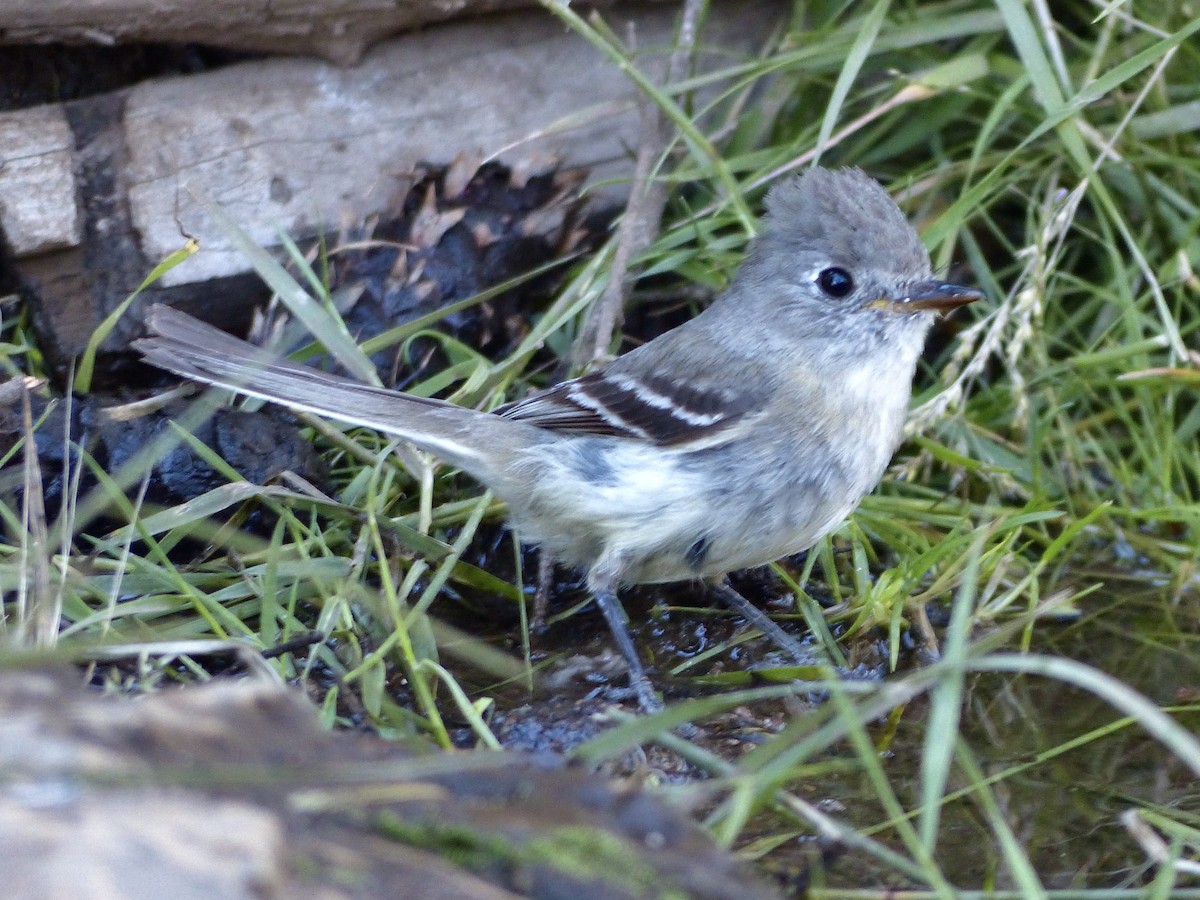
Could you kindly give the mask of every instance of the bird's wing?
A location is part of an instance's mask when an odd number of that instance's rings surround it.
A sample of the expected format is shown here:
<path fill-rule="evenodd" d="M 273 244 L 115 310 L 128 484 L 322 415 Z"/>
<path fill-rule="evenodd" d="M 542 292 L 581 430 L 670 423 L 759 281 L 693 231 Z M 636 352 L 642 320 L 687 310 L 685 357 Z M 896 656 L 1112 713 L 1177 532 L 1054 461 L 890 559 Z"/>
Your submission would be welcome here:
<path fill-rule="evenodd" d="M 562 383 L 494 410 L 501 416 L 550 430 L 570 433 L 616 436 L 648 441 L 661 446 L 681 447 L 685 445 L 708 446 L 726 441 L 763 408 L 764 400 L 755 390 L 682 381 L 662 373 L 635 374 L 602 370 Z"/>

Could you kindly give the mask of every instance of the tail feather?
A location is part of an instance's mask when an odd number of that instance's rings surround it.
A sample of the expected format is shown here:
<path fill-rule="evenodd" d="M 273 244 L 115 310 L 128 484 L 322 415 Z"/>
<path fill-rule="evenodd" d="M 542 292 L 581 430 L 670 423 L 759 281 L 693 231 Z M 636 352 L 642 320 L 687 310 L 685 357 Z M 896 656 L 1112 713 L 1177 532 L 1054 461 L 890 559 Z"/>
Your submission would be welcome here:
<path fill-rule="evenodd" d="M 368 427 L 404 438 L 486 481 L 492 469 L 480 447 L 495 448 L 496 441 L 512 436 L 502 430 L 519 426 L 488 413 L 368 385 L 283 360 L 269 352 L 230 335 L 161 303 L 150 308 L 146 321 L 151 336 L 135 341 L 133 346 L 153 365 L 195 380 L 351 424 Z"/>

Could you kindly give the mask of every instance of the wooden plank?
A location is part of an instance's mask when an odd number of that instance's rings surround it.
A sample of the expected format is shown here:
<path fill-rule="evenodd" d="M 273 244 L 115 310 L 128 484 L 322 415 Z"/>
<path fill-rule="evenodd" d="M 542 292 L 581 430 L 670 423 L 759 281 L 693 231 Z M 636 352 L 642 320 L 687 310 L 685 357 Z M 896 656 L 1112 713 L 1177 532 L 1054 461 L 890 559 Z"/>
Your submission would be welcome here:
<path fill-rule="evenodd" d="M 15 256 L 24 256 L 77 246 L 81 239 L 81 220 L 77 203 L 72 165 L 74 139 L 63 109 L 58 106 L 42 106 L 0 115 L 0 226 Z"/>
<path fill-rule="evenodd" d="M 284 0 L 40 0 L 5 0 L 0 6 L 0 44 L 84 43 L 106 45 L 157 43 L 178 44 L 196 43 L 252 52 L 316 55 L 345 66 L 358 63 L 367 48 L 383 39 L 435 23 L 537 6 L 535 0 Z M 590 6 L 609 5 L 602 0 Z"/>
<path fill-rule="evenodd" d="M 635 86 L 617 67 L 545 12 L 525 12 L 454 24 L 385 42 L 349 70 L 315 59 L 266 59 L 187 76 L 149 80 L 130 89 L 42 109 L 0 115 L 0 167 L 3 226 L 21 261 L 21 277 L 35 299 L 34 316 L 54 366 L 64 372 L 103 318 L 134 290 L 153 266 L 196 236 L 201 252 L 167 274 L 143 300 L 168 299 L 244 316 L 256 288 L 246 260 L 205 211 L 197 196 L 213 198 L 260 247 L 277 247 L 280 230 L 301 239 L 386 212 L 408 189 L 412 174 L 423 162 L 442 166 L 457 158 L 497 158 L 519 172 L 543 172 L 554 159 L 560 167 L 588 169 L 593 183 L 610 179 L 617 185 L 630 174 L 637 137 Z M 729 65 L 731 55 L 750 55 L 786 8 L 775 0 L 738 0 L 714 5 L 703 36 L 704 45 L 721 49 L 699 68 Z M 632 7 L 608 18 L 617 33 L 634 33 L 644 53 L 638 64 L 653 69 L 672 43 L 675 11 L 661 7 Z M 136 310 L 105 345 L 115 351 L 137 330 Z M 239 289 L 211 286 L 212 279 L 240 279 Z"/>
<path fill-rule="evenodd" d="M 395 194 L 406 189 L 411 171 L 422 162 L 444 163 L 462 153 L 486 159 L 497 154 L 518 168 L 552 157 L 611 176 L 625 170 L 626 151 L 637 139 L 632 85 L 621 72 L 546 15 L 516 13 L 503 19 L 463 23 L 390 41 L 372 50 L 359 68 L 345 69 L 312 60 L 282 59 L 243 64 L 196 76 L 147 83 L 131 91 L 124 113 L 131 215 L 148 258 L 159 259 L 181 246 L 181 229 L 200 238 L 202 253 L 168 275 L 165 285 L 222 276 L 245 269 L 245 261 L 200 207 L 193 191 L 218 201 L 260 246 L 275 245 L 277 227 L 295 235 L 311 234 L 345 218 L 360 219 L 384 209 Z M 672 13 L 646 9 L 637 18 L 638 33 L 647 44 L 665 43 L 671 35 Z M 571 118 L 581 120 L 577 127 L 529 140 Z"/>

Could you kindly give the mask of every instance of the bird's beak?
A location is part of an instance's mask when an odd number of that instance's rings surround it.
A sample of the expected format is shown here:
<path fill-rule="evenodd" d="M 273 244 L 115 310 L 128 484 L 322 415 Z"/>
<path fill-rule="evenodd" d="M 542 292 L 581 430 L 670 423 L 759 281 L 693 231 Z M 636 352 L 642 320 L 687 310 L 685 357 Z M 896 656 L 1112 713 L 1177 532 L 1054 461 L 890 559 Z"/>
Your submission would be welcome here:
<path fill-rule="evenodd" d="M 912 285 L 908 293 L 897 298 L 882 298 L 869 304 L 871 308 L 887 309 L 899 313 L 914 313 L 922 311 L 946 312 L 981 299 L 985 296 L 981 291 L 958 284 L 940 282 L 931 280 Z"/>

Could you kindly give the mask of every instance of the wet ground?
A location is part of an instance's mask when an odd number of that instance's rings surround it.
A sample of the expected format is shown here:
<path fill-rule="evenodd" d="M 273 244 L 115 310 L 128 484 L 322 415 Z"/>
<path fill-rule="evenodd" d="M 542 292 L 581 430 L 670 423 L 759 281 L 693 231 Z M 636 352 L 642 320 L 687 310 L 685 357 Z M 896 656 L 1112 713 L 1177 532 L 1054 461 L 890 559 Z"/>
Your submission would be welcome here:
<path fill-rule="evenodd" d="M 1119 818 L 1130 809 L 1162 810 L 1175 819 L 1194 822 L 1200 810 L 1200 789 L 1193 774 L 1136 724 L 1125 722 L 1111 706 L 1081 689 L 1048 678 L 984 674 L 970 678 L 960 734 L 985 776 L 1002 777 L 992 786 L 1001 810 L 1046 888 L 1140 888 L 1156 870 Z M 1195 591 L 1173 599 L 1160 588 L 1129 584 L 1118 578 L 1107 595 L 1090 598 L 1076 622 L 1039 625 L 1031 651 L 1085 662 L 1117 678 L 1172 712 L 1177 721 L 1192 731 L 1200 731 L 1200 602 Z M 945 805 L 937 860 L 951 884 L 1014 886 L 980 803 L 969 795 Z M 920 699 L 906 707 L 892 739 L 887 742 L 885 769 L 905 806 L 916 806 L 927 705 Z M 838 817 L 865 829 L 887 818 L 865 776 L 836 771 L 803 789 L 807 798 L 837 810 Z M 840 886 L 877 887 L 896 878 L 862 854 L 837 854 L 824 878 Z M 819 859 L 803 838 L 769 853 L 764 862 L 770 870 L 789 872 Z M 764 835 L 773 831 L 766 820 L 758 824 Z M 951 782 L 950 793 L 964 785 Z"/>
<path fill-rule="evenodd" d="M 1047 888 L 1139 888 L 1156 870 L 1120 817 L 1132 809 L 1160 810 L 1187 821 L 1200 812 L 1200 791 L 1191 772 L 1139 726 L 1087 691 L 1050 678 L 985 673 L 969 678 L 960 735 L 984 776 L 994 778 L 993 791 L 1000 809 Z M 1029 652 L 1082 662 L 1115 677 L 1173 714 L 1184 727 L 1200 731 L 1200 595 L 1192 588 L 1173 594 L 1151 573 L 1136 578 L 1114 570 L 1085 580 L 1106 584 L 1069 615 L 1036 624 Z M 491 721 L 497 735 L 511 749 L 568 751 L 611 727 L 603 712 L 614 705 L 636 706 L 622 691 L 621 669 L 600 615 L 582 609 L 539 637 L 534 661 L 548 661 L 539 695 L 529 696 L 517 688 L 496 693 L 500 707 Z M 764 683 L 792 662 L 720 607 L 707 608 L 702 590 L 683 587 L 639 590 L 626 602 L 635 642 L 655 664 L 655 683 L 671 703 L 712 692 Z M 744 837 L 745 844 L 784 885 L 823 883 L 865 888 L 905 884 L 865 854 L 815 842 L 811 831 L 767 813 Z M 1013 886 L 982 805 L 961 780 L 949 784 L 936 857 L 951 884 Z M 816 694 L 740 705 L 704 722 L 688 741 L 719 758 L 733 763 L 812 710 L 824 698 Z M 842 821 L 871 834 L 888 816 L 848 747 L 822 757 L 829 764 L 820 778 L 788 787 Z M 903 806 L 917 807 L 928 705 L 920 696 L 889 721 L 876 723 L 871 734 L 884 750 L 883 767 Z M 701 780 L 708 775 L 672 752 L 651 748 L 644 757 L 624 761 L 618 772 L 650 771 L 667 784 Z M 843 677 L 886 679 L 883 638 L 867 636 L 851 645 L 859 665 Z M 761 573 L 739 585 L 760 604 L 779 613 L 786 597 Z M 919 655 L 902 653 L 901 671 L 920 665 Z M 885 828 L 879 838 L 901 853 L 903 848 Z M 722 684 L 722 677 L 748 671 L 759 675 Z M 799 624 L 784 616 L 789 628 L 802 635 Z M 814 671 L 823 660 L 814 646 Z"/>

